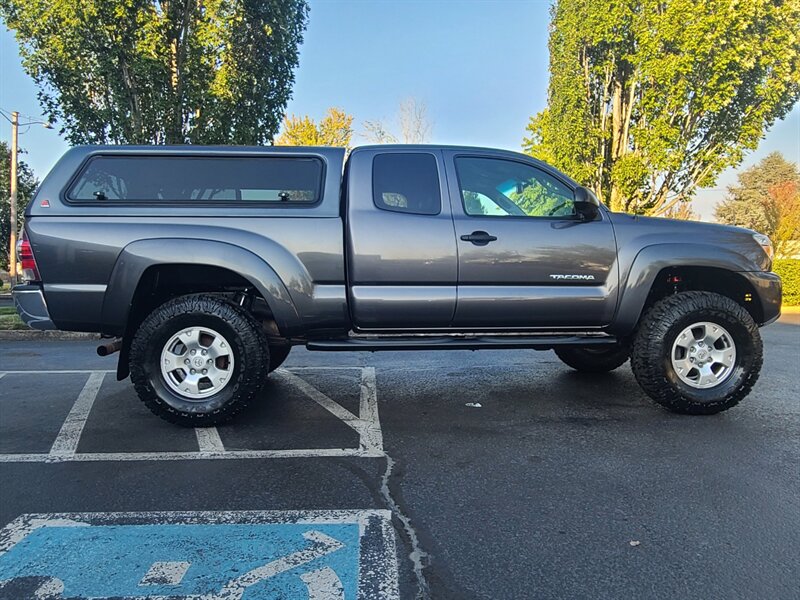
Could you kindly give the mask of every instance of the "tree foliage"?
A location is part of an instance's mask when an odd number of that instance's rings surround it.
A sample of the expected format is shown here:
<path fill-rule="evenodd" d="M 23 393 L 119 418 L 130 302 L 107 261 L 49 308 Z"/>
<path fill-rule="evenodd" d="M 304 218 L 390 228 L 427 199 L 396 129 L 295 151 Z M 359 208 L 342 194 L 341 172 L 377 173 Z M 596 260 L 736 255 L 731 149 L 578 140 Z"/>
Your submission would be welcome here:
<path fill-rule="evenodd" d="M 661 213 L 662 217 L 674 219 L 697 221 L 701 219 L 695 211 L 691 200 L 689 201 L 684 201 L 673 205 Z"/>
<path fill-rule="evenodd" d="M 789 306 L 800 306 L 800 259 L 776 259 L 773 263 L 773 271 L 781 277 L 782 283 L 782 303 L 784 307 Z"/>
<path fill-rule="evenodd" d="M 741 3 L 728 0 L 622 0 L 610 3 L 587 0 L 559 0 L 553 5 L 550 40 L 550 77 L 547 108 L 531 118 L 523 145 L 527 152 L 562 169 L 591 188 L 615 210 L 658 215 L 691 198 L 697 187 L 712 185 L 721 170 L 739 163 L 747 150 L 755 149 L 765 130 L 788 113 L 800 96 L 800 1 L 750 0 Z"/>
<path fill-rule="evenodd" d="M 0 269 L 8 270 L 8 266 L 10 235 L 10 181 L 11 153 L 9 145 L 5 142 L 0 141 Z M 25 162 L 20 160 L 18 166 L 17 206 L 18 224 L 21 228 L 23 214 L 39 183 L 30 167 Z"/>
<path fill-rule="evenodd" d="M 434 125 L 427 114 L 427 105 L 423 102 L 412 97 L 401 101 L 399 105 L 396 118 L 397 126 L 396 132 L 392 132 L 392 127 L 383 120 L 377 120 L 365 121 L 363 125 L 365 131 L 364 136 L 368 141 L 378 144 L 394 144 L 398 143 L 413 144 L 422 144 L 428 142 Z"/>
<path fill-rule="evenodd" d="M 317 123 L 308 116 L 299 117 L 294 115 L 288 116 L 284 119 L 283 129 L 280 135 L 275 141 L 275 145 L 298 146 L 330 146 L 350 148 L 353 131 L 352 127 L 353 117 L 339 108 L 331 107 L 323 118 Z"/>
<path fill-rule="evenodd" d="M 269 142 L 277 131 L 294 81 L 293 70 L 298 63 L 298 48 L 307 23 L 308 8 L 305 0 L 80 0 L 0 0 L 0 14 L 19 41 L 24 68 L 39 86 L 39 99 L 50 121 L 59 124 L 71 143 L 152 143 L 261 144 Z"/>
<path fill-rule="evenodd" d="M 794 242 L 800 241 L 800 173 L 797 165 L 786 160 L 780 153 L 775 152 L 770 154 L 756 165 L 740 173 L 738 177 L 738 185 L 729 187 L 727 198 L 717 205 L 715 214 L 718 222 L 745 227 L 764 233 L 772 239 L 778 257 L 786 254 L 789 246 Z"/>

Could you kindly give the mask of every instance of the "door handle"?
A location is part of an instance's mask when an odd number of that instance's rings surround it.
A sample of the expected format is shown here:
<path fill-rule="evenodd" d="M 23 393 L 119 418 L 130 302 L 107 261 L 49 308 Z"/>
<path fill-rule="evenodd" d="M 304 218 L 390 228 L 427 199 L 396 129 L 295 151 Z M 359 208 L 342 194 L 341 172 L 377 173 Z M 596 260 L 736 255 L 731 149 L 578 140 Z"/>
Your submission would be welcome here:
<path fill-rule="evenodd" d="M 460 238 L 463 241 L 467 241 L 472 243 L 478 246 L 484 246 L 491 242 L 498 240 L 497 236 L 493 236 L 484 231 L 475 231 L 470 234 L 461 235 Z"/>

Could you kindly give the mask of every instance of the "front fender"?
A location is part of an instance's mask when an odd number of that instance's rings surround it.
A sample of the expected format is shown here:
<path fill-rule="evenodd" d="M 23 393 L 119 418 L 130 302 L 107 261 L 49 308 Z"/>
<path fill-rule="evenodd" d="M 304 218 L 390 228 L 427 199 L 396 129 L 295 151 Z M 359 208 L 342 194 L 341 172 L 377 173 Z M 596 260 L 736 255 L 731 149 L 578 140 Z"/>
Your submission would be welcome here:
<path fill-rule="evenodd" d="M 646 300 L 659 272 L 668 267 L 708 267 L 728 270 L 734 272 L 743 272 L 759 270 L 748 257 L 723 247 L 709 244 L 688 244 L 666 243 L 647 246 L 639 251 L 627 272 L 621 279 L 621 292 L 614 321 L 609 331 L 620 337 L 628 335 L 633 331 L 641 316 Z"/>
<path fill-rule="evenodd" d="M 134 294 L 145 270 L 152 266 L 162 264 L 185 264 L 221 267 L 234 272 L 251 282 L 265 299 L 271 310 L 281 332 L 288 336 L 301 329 L 301 319 L 285 284 L 272 268 L 262 258 L 243 248 L 228 243 L 210 240 L 177 238 L 161 238 L 135 241 L 126 246 L 119 255 L 113 269 L 103 302 L 102 313 L 103 332 L 120 336 L 124 333 Z"/>

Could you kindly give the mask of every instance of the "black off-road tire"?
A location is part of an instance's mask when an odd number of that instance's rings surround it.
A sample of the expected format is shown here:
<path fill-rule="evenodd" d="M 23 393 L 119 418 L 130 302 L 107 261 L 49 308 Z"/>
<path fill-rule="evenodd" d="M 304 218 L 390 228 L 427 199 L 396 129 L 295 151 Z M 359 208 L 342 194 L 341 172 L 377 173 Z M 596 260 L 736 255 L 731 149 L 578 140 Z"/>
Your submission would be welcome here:
<path fill-rule="evenodd" d="M 203 293 L 174 298 L 158 307 L 142 322 L 132 340 L 129 357 L 130 375 L 138 396 L 154 414 L 172 423 L 188 427 L 214 426 L 229 420 L 244 409 L 261 389 L 266 380 L 269 355 L 267 340 L 261 325 L 239 306 L 224 298 Z M 161 353 L 169 338 L 186 327 L 210 327 L 229 340 L 234 359 L 231 381 L 217 393 L 201 400 L 190 400 L 175 393 L 166 383 L 160 367 Z"/>
<path fill-rule="evenodd" d="M 645 392 L 657 403 L 673 412 L 694 415 L 710 415 L 729 409 L 746 397 L 758 379 L 763 360 L 763 347 L 758 328 L 750 314 L 734 300 L 716 293 L 691 291 L 676 294 L 663 299 L 650 308 L 640 322 L 634 337 L 631 364 L 636 380 Z M 716 386 L 705 389 L 694 388 L 681 381 L 673 368 L 670 356 L 676 337 L 687 327 L 701 321 L 715 323 L 725 328 L 730 334 L 736 346 L 736 358 L 730 375 Z"/>
<path fill-rule="evenodd" d="M 600 346 L 592 347 L 561 347 L 554 349 L 555 353 L 562 362 L 580 372 L 597 373 L 609 372 L 621 366 L 629 360 L 630 350 L 625 344 L 611 347 Z"/>
<path fill-rule="evenodd" d="M 277 344 L 269 346 L 269 356 L 270 360 L 269 365 L 269 372 L 271 373 L 281 366 L 289 356 L 292 346 L 287 344 Z"/>

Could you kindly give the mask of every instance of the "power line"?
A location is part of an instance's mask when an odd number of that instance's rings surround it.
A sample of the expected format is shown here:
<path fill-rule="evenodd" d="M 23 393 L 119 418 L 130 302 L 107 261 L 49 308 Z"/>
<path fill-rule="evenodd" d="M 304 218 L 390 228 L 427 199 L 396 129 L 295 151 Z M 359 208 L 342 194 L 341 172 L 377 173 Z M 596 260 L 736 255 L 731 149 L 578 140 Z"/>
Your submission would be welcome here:
<path fill-rule="evenodd" d="M 21 127 L 36 124 L 42 124 L 51 128 L 53 127 L 50 122 L 22 113 L 17 112 L 18 116 L 18 121 L 17 125 Z M 4 109 L 0 108 L 0 116 L 3 116 L 8 122 L 13 124 L 12 117 L 13 111 L 8 111 Z M 29 120 L 28 122 L 20 123 L 19 120 L 20 117 L 24 117 L 24 118 Z"/>

